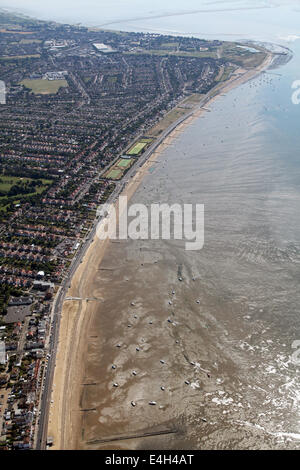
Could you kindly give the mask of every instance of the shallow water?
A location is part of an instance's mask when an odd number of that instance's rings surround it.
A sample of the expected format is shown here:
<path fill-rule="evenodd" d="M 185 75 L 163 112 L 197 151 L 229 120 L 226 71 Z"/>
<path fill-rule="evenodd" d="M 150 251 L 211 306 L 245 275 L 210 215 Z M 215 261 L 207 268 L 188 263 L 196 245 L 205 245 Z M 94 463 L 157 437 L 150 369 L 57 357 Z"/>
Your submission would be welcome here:
<path fill-rule="evenodd" d="M 103 446 L 86 442 L 121 434 L 130 435 L 173 428 L 178 431 L 173 435 L 132 439 L 116 443 L 117 448 L 154 448 L 247 449 L 300 448 L 299 405 L 299 367 L 292 359 L 292 343 L 300 338 L 299 240 L 300 230 L 299 206 L 300 196 L 300 176 L 298 120 L 299 108 L 291 102 L 291 84 L 295 75 L 299 50 L 294 46 L 295 55 L 291 62 L 257 78 L 217 99 L 206 113 L 186 127 L 159 156 L 132 199 L 131 203 L 196 203 L 205 205 L 205 244 L 201 251 L 185 251 L 183 241 L 131 240 L 111 245 L 97 275 L 95 295 L 101 295 L 103 301 L 92 323 L 91 332 L 98 331 L 99 339 L 91 341 L 86 359 L 86 380 L 98 384 L 93 388 L 87 387 L 83 393 L 84 407 L 96 409 L 83 422 L 85 441 L 78 444 L 83 447 Z M 149 401 L 155 401 L 157 406 L 148 406 Z M 132 377 L 132 370 L 137 370 L 137 376 Z M 114 389 L 113 382 L 120 386 Z"/>
<path fill-rule="evenodd" d="M 291 40 L 300 35 L 300 0 L 223 0 L 219 1 L 211 0 L 186 0 L 183 4 L 182 0 L 147 0 L 142 2 L 138 0 L 112 0 L 108 1 L 90 0 L 63 0 L 54 0 L 50 3 L 40 2 L 36 0 L 28 0 L 24 6 L 24 0 L 0 0 L 0 6 L 19 9 L 26 14 L 48 20 L 78 23 L 118 30 L 154 32 L 169 34 L 176 34 L 191 35 L 204 38 L 214 38 L 234 40 L 243 38 L 265 40 L 276 42 Z"/>
<path fill-rule="evenodd" d="M 199 290 L 208 301 L 205 310 L 217 323 L 220 331 L 224 330 L 226 338 L 217 336 L 225 353 L 231 348 L 237 353 L 233 356 L 234 372 L 229 374 L 232 382 L 242 381 L 237 399 L 237 389 L 230 384 L 211 398 L 210 407 L 218 405 L 224 414 L 230 416 L 223 430 L 218 432 L 218 442 L 224 440 L 230 448 L 235 443 L 226 437 L 238 424 L 249 428 L 264 431 L 260 441 L 261 448 L 272 436 L 272 446 L 276 446 L 285 438 L 291 438 L 295 447 L 300 446 L 299 405 L 299 371 L 291 359 L 293 341 L 300 338 L 300 318 L 299 314 L 300 296 L 299 280 L 300 244 L 300 165 L 299 108 L 291 102 L 291 83 L 298 61 L 298 50 L 295 46 L 295 55 L 291 63 L 251 81 L 217 100 L 205 115 L 192 123 L 159 157 L 159 162 L 134 196 L 132 202 L 204 203 L 205 207 L 205 246 L 200 252 L 187 252 L 179 242 L 161 242 L 165 258 L 173 259 L 186 270 L 186 282 L 190 283 L 191 275 L 199 279 Z M 155 248 L 156 241 L 144 242 L 144 246 Z M 250 431 L 249 443 L 256 448 Z M 242 420 L 239 416 L 241 409 L 245 409 Z"/>

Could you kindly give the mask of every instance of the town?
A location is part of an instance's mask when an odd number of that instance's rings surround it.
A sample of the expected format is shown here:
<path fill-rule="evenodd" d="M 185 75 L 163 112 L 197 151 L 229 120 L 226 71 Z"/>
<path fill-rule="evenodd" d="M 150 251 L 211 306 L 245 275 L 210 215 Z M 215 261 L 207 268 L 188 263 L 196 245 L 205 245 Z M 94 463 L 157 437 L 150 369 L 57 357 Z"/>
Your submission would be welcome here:
<path fill-rule="evenodd" d="M 239 44 L 154 34 L 116 32 L 39 21 L 0 12 L 0 78 L 6 86 L 6 102 L 0 105 L 0 381 L 0 449 L 36 449 L 46 371 L 51 353 L 51 334 L 53 319 L 53 302 L 62 282 L 68 278 L 72 264 L 89 238 L 99 208 L 122 184 L 122 178 L 170 125 L 193 109 L 207 92 L 226 80 L 241 67 L 253 67 L 264 59 L 265 53 L 258 47 L 254 52 Z"/>

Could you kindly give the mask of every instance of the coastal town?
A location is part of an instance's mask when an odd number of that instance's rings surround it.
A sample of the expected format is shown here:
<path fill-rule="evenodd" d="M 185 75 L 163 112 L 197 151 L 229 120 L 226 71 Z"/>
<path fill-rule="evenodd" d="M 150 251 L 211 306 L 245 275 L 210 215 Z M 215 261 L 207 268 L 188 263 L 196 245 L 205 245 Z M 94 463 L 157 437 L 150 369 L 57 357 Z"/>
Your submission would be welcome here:
<path fill-rule="evenodd" d="M 89 241 L 97 217 L 97 208 L 121 190 L 125 177 L 137 167 L 151 147 L 156 144 L 170 127 L 193 111 L 209 91 L 219 86 L 242 69 L 250 69 L 262 63 L 267 55 L 260 46 L 253 50 L 245 45 L 155 34 L 117 32 L 39 21 L 0 12 L 0 78 L 6 85 L 5 103 L 0 104 L 0 383 L 0 450 L 40 449 L 44 441 L 39 438 L 45 427 L 44 404 L 51 387 L 50 363 L 53 359 L 54 336 L 58 326 L 54 304 L 62 285 L 69 282 L 70 276 Z M 48 448 L 54 443 L 48 435 L 45 444 Z"/>

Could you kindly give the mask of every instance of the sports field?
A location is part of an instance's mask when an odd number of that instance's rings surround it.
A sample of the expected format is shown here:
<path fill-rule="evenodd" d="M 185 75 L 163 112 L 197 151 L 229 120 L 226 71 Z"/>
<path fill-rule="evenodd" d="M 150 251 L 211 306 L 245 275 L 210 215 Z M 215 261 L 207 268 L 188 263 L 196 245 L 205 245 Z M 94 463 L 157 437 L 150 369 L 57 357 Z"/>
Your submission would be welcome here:
<path fill-rule="evenodd" d="M 116 164 L 116 166 L 121 168 L 124 169 L 125 169 L 131 166 L 133 161 L 134 160 L 130 159 L 120 158 Z"/>
<path fill-rule="evenodd" d="M 26 79 L 21 82 L 22 86 L 23 85 L 27 88 L 28 88 L 35 94 L 56 94 L 61 87 L 67 87 L 68 85 L 67 81 L 65 80 L 55 80 L 33 79 Z"/>
<path fill-rule="evenodd" d="M 115 169 L 114 167 L 107 173 L 106 173 L 105 177 L 109 179 L 120 179 L 123 173 L 122 170 L 119 169 Z"/>
<path fill-rule="evenodd" d="M 104 176 L 106 178 L 111 179 L 118 180 L 122 178 L 125 171 L 131 167 L 134 162 L 134 158 L 119 158 L 117 162 L 112 166 Z"/>
<path fill-rule="evenodd" d="M 129 155 L 139 155 L 142 151 L 147 145 L 147 142 L 141 141 L 139 141 L 132 147 L 131 148 L 127 153 Z"/>

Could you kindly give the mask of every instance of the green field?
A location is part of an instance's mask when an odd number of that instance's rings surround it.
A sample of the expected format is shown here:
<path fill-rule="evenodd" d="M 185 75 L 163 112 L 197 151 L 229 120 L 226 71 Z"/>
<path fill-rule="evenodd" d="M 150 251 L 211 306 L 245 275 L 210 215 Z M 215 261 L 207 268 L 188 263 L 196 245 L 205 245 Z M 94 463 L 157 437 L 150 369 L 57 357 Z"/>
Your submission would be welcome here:
<path fill-rule="evenodd" d="M 11 176 L 0 176 L 0 192 L 3 192 L 8 193 L 12 186 L 20 181 L 20 178 Z M 30 181 L 30 178 L 23 178 L 22 180 L 25 182 Z"/>
<path fill-rule="evenodd" d="M 116 83 L 118 79 L 118 77 L 116 76 L 109 76 L 107 79 L 109 83 Z"/>
<path fill-rule="evenodd" d="M 139 155 L 143 149 L 147 146 L 147 142 L 139 141 L 132 147 L 131 148 L 127 153 L 129 155 Z"/>
<path fill-rule="evenodd" d="M 148 143 L 146 144 L 153 142 L 153 138 L 148 137 L 148 138 L 146 137 L 141 139 L 140 138 L 139 142 Z"/>
<path fill-rule="evenodd" d="M 0 57 L 0 60 L 12 60 L 21 59 L 36 58 L 40 58 L 40 54 L 32 54 L 30 55 L 24 55 L 8 56 L 4 56 Z"/>
<path fill-rule="evenodd" d="M 19 83 L 25 86 L 25 87 L 29 89 L 35 94 L 56 94 L 61 87 L 67 87 L 68 85 L 67 81 L 65 80 L 53 80 L 35 79 L 29 80 L 31 79 L 26 79 Z"/>
<path fill-rule="evenodd" d="M 182 104 L 198 104 L 200 102 L 204 95 L 199 93 L 195 93 L 189 96 L 185 99 L 183 100 Z"/>
<path fill-rule="evenodd" d="M 105 178 L 118 180 L 122 178 L 124 174 L 125 171 L 131 167 L 134 162 L 134 158 L 120 158 L 108 171 L 105 175 Z"/>
<path fill-rule="evenodd" d="M 234 67 L 232 67 L 228 66 L 224 68 L 219 72 L 221 72 L 219 77 L 216 78 L 217 83 L 218 82 L 221 82 L 226 81 L 229 77 L 229 75 L 235 71 Z"/>
<path fill-rule="evenodd" d="M 116 166 L 121 168 L 124 169 L 129 168 L 131 165 L 133 161 L 133 159 L 120 158 L 116 164 Z"/>
<path fill-rule="evenodd" d="M 155 126 L 148 131 L 148 134 L 154 136 L 152 137 L 156 137 L 158 136 L 164 131 L 173 123 L 189 111 L 189 109 L 185 109 L 178 107 L 172 110 L 165 115 Z"/>
<path fill-rule="evenodd" d="M 106 178 L 111 179 L 120 179 L 123 173 L 121 169 L 117 169 L 113 168 L 105 175 Z"/>
<path fill-rule="evenodd" d="M 160 49 L 166 50 L 164 49 L 169 50 L 177 50 L 179 46 L 179 42 L 173 42 L 169 41 L 171 42 L 166 42 L 162 43 L 160 47 L 162 48 Z"/>
<path fill-rule="evenodd" d="M 44 179 L 35 180 L 30 178 L 24 178 L 12 176 L 0 175 L 0 206 L 2 200 L 9 198 L 9 200 L 22 199 L 22 197 L 26 197 L 42 193 L 53 181 Z"/>

